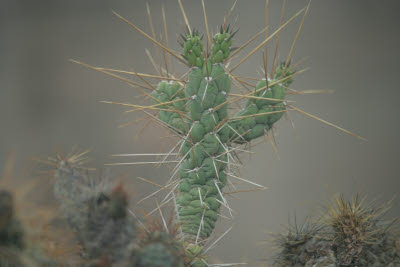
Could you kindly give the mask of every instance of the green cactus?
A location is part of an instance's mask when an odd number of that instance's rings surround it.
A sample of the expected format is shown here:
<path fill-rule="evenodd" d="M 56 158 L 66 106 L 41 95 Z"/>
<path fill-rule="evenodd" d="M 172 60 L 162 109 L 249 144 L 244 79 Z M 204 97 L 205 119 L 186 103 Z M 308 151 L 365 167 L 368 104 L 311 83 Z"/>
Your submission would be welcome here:
<path fill-rule="evenodd" d="M 229 151 L 233 143 L 244 143 L 264 135 L 282 116 L 286 108 L 284 101 L 286 87 L 293 81 L 289 78 L 293 75 L 289 64 L 283 63 L 278 67 L 275 75 L 271 81 L 261 80 L 257 83 L 254 98 L 248 100 L 245 108 L 229 119 L 227 95 L 231 89 L 231 82 L 224 66 L 225 60 L 229 57 L 234 34 L 221 26 L 220 32 L 214 36 L 210 57 L 204 57 L 202 39 L 196 31 L 181 36 L 181 43 L 184 57 L 191 68 L 189 79 L 184 88 L 177 82 L 160 82 L 157 88 L 153 93 L 153 105 L 169 102 L 164 106 L 165 110 L 159 111 L 159 119 L 168 125 L 174 131 L 181 134 L 184 141 L 181 147 L 180 153 L 183 159 L 179 172 L 180 179 L 179 192 L 177 199 L 178 211 L 183 230 L 191 239 L 206 238 L 210 236 L 217 220 L 220 207 L 225 200 L 221 193 L 227 181 L 225 169 L 229 160 Z M 175 102 L 185 96 L 188 100 Z"/>

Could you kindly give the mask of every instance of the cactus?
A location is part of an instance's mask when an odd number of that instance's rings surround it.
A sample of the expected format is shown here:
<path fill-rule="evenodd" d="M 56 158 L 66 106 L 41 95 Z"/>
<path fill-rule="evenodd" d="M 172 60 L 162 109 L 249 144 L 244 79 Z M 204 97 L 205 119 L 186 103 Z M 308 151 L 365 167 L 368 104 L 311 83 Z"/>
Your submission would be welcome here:
<path fill-rule="evenodd" d="M 4 190 L 0 190 L 0 266 L 9 267 L 37 267 L 41 266 L 46 267 L 52 267 L 57 266 L 56 263 L 47 258 L 39 247 L 35 244 L 25 241 L 25 234 L 23 226 L 19 219 L 15 216 L 14 207 L 14 202 L 12 194 L 8 191 Z"/>
<path fill-rule="evenodd" d="M 87 152 L 74 155 L 57 161 L 57 168 L 54 173 L 55 182 L 54 185 L 54 192 L 56 197 L 60 203 L 65 216 L 72 229 L 76 231 L 77 237 L 84 249 L 84 257 L 91 262 L 106 261 L 121 267 L 126 258 L 132 258 L 133 250 L 126 248 L 131 248 L 130 244 L 136 237 L 136 233 L 135 224 L 131 217 L 127 215 L 127 197 L 121 186 L 116 187 L 114 190 L 110 190 L 110 186 L 104 176 L 99 177 L 79 166 L 83 156 Z"/>
<path fill-rule="evenodd" d="M 355 195 L 351 201 L 346 201 L 343 196 L 335 197 L 334 203 L 329 206 L 328 214 L 324 221 L 327 225 L 331 227 L 331 234 L 335 249 L 337 259 L 340 266 L 352 266 L 356 265 L 365 266 L 380 266 L 392 264 L 400 264 L 400 251 L 396 252 L 395 241 L 400 238 L 392 232 L 388 230 L 393 222 L 385 222 L 383 217 L 391 207 L 391 201 L 380 206 L 375 206 L 370 204 L 366 204 L 366 197 L 361 198 L 359 195 Z"/>
<path fill-rule="evenodd" d="M 203 48 L 202 39 L 196 31 L 182 36 L 181 42 L 184 56 L 191 68 L 188 82 L 184 88 L 177 82 L 159 82 L 157 89 L 153 93 L 153 104 L 173 102 L 162 107 L 166 110 L 159 111 L 159 118 L 174 131 L 180 134 L 184 141 L 181 147 L 180 153 L 183 159 L 179 172 L 180 179 L 179 192 L 177 199 L 178 211 L 183 231 L 190 239 L 206 238 L 210 236 L 217 220 L 220 206 L 225 200 L 221 192 L 226 184 L 226 167 L 229 163 L 230 151 L 234 143 L 246 143 L 265 134 L 282 116 L 286 108 L 284 100 L 286 88 L 293 81 L 289 78 L 295 73 L 291 71 L 289 64 L 284 63 L 280 64 L 273 79 L 268 81 L 264 79 L 258 82 L 255 91 L 256 98 L 248 100 L 245 108 L 229 119 L 227 95 L 231 90 L 230 79 L 223 64 L 230 54 L 233 37 L 235 33 L 221 27 L 221 31 L 214 36 L 211 54 L 208 58 L 203 58 Z M 178 101 L 186 97 L 188 101 Z M 181 116 L 185 112 L 187 116 Z"/>
<path fill-rule="evenodd" d="M 137 256 L 137 262 L 136 260 L 137 267 L 153 266 L 156 267 L 184 267 L 184 258 L 182 249 L 180 244 L 176 241 L 174 237 L 167 233 L 162 231 L 151 231 L 146 237 L 140 240 L 141 249 L 142 248 Z"/>
<path fill-rule="evenodd" d="M 0 246 L 7 246 L 14 247 L 18 249 L 23 249 L 25 246 L 23 239 L 24 234 L 22 225 L 19 220 L 15 217 L 14 210 L 13 197 L 10 192 L 1 189 L 0 194 Z"/>
<path fill-rule="evenodd" d="M 181 242 L 176 239 L 174 232 L 162 232 L 159 227 L 154 227 L 148 232 L 143 230 L 144 234 L 138 235 L 137 221 L 128 213 L 128 197 L 121 183 L 112 189 L 110 182 L 107 178 L 105 171 L 100 176 L 95 172 L 82 167 L 82 163 L 86 160 L 85 155 L 88 151 L 71 153 L 65 157 L 59 156 L 49 159 L 56 167 L 54 174 L 54 194 L 60 204 L 65 217 L 70 226 L 76 233 L 77 238 L 82 246 L 82 256 L 85 261 L 82 266 L 89 267 L 107 266 L 132 267 L 185 266 L 185 261 L 194 260 L 186 256 Z"/>
<path fill-rule="evenodd" d="M 343 196 L 336 196 L 327 209 L 322 211 L 322 219 L 316 222 L 311 222 L 309 219 L 303 226 L 294 225 L 290 225 L 288 233 L 278 235 L 275 242 L 280 251 L 275 257 L 275 266 L 336 266 L 340 267 L 351 266 L 398 266 L 400 263 L 400 251 L 398 245 L 400 241 L 400 237 L 393 228 L 393 221 L 385 221 L 383 216 L 391 207 L 391 201 L 380 206 L 366 204 L 365 200 L 357 195 L 350 201 L 346 201 Z"/>

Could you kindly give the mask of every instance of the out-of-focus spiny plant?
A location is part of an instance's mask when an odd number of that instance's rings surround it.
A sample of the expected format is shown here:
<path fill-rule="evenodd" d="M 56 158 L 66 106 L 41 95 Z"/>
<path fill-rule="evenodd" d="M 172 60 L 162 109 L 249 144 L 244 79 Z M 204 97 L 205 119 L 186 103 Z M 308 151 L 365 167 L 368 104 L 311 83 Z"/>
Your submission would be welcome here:
<path fill-rule="evenodd" d="M 275 266 L 336 266 L 340 267 L 349 266 L 398 266 L 400 262 L 400 242 L 399 229 L 395 225 L 395 220 L 388 220 L 385 215 L 391 207 L 392 200 L 380 206 L 366 203 L 366 198 L 355 195 L 350 202 L 342 196 L 335 196 L 326 208 L 321 211 L 320 218 L 313 223 L 309 220 L 305 223 L 306 227 L 298 227 L 297 224 L 290 225 L 287 233 L 278 235 L 274 242 L 279 251 L 275 256 Z"/>
<path fill-rule="evenodd" d="M 132 215 L 128 207 L 128 197 L 122 184 L 113 186 L 106 172 L 84 167 L 84 163 L 87 162 L 86 151 L 81 152 L 75 151 L 65 156 L 59 155 L 49 158 L 43 162 L 55 168 L 53 172 L 54 178 L 54 194 L 59 202 L 66 220 L 75 233 L 82 248 L 81 253 L 82 261 L 81 266 L 88 267 L 113 266 L 122 267 L 174 267 L 185 266 L 185 262 L 191 262 L 194 258 L 184 250 L 182 244 L 175 237 L 172 223 L 169 223 L 171 231 L 166 231 L 160 227 L 154 227 L 154 223 L 148 223 L 142 229 L 137 226 L 138 222 Z"/>
<path fill-rule="evenodd" d="M 39 267 L 53 267 L 57 266 L 56 262 L 50 259 L 44 252 L 40 243 L 29 238 L 29 234 L 20 217 L 22 217 L 16 211 L 16 206 L 21 207 L 22 200 L 26 200 L 21 197 L 27 192 L 28 192 L 27 187 L 33 186 L 27 182 L 28 186 L 15 186 L 13 179 L 13 171 L 15 159 L 11 154 L 7 161 L 3 177 L 0 177 L 0 266 L 9 267 L 22 267 L 26 266 Z M 16 204 L 15 197 L 16 192 L 20 199 Z M 28 230 L 32 230 L 31 226 Z M 28 217 L 25 214 L 25 219 Z"/>
<path fill-rule="evenodd" d="M 83 248 L 83 258 L 87 260 L 90 264 L 101 264 L 98 262 L 108 262 L 117 266 L 122 266 L 123 262 L 128 258 L 132 258 L 131 254 L 134 254 L 134 247 L 129 245 L 136 239 L 136 231 L 135 224 L 132 217 L 127 215 L 127 197 L 121 186 L 112 190 L 106 177 L 100 175 L 95 171 L 91 171 L 83 167 L 83 164 L 86 160 L 85 155 L 87 151 L 62 157 L 59 156 L 53 159 L 49 159 L 50 163 L 54 164 L 56 168 L 54 172 L 54 195 L 58 199 L 69 225 L 75 230 L 77 237 Z"/>

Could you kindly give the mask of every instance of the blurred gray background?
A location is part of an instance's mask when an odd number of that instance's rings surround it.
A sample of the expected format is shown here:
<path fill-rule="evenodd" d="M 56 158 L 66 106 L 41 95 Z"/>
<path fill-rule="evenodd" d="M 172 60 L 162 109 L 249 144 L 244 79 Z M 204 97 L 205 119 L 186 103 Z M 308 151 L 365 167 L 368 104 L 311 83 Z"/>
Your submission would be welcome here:
<path fill-rule="evenodd" d="M 293 55 L 294 63 L 307 56 L 304 66 L 311 69 L 296 77 L 292 87 L 298 90 L 319 89 L 335 90 L 334 94 L 290 96 L 297 106 L 328 121 L 339 125 L 368 139 L 364 142 L 303 115 L 291 112 L 295 130 L 288 119 L 277 122 L 275 137 L 280 159 L 275 155 L 270 143 L 264 143 L 251 150 L 258 154 L 243 157 L 242 176 L 269 187 L 266 191 L 239 194 L 237 199 L 231 199 L 231 206 L 236 212 L 233 229 L 211 253 L 225 262 L 247 261 L 254 264 L 271 254 L 271 249 L 261 241 L 269 239 L 268 232 L 282 232 L 282 227 L 295 213 L 299 222 L 314 212 L 334 194 L 341 193 L 348 197 L 357 192 L 366 193 L 370 199 L 387 200 L 398 193 L 400 188 L 398 154 L 400 148 L 397 100 L 399 96 L 398 76 L 400 55 L 399 22 L 400 1 L 336 0 L 313 0 Z M 92 149 L 93 165 L 98 167 L 119 160 L 109 156 L 116 153 L 137 153 L 166 151 L 171 145 L 168 140 L 159 138 L 164 133 L 156 123 L 150 124 L 139 137 L 135 137 L 145 124 L 139 123 L 129 127 L 117 128 L 122 124 L 140 118 L 143 114 L 123 114 L 124 108 L 98 102 L 104 100 L 142 104 L 137 92 L 123 82 L 67 61 L 73 58 L 93 65 L 155 73 L 143 49 L 153 49 L 153 44 L 112 14 L 111 9 L 128 18 L 145 31 L 150 32 L 145 10 L 145 1 L 123 0 L 108 1 L 104 0 L 39 0 L 1 0 L 0 5 L 0 155 L 1 169 L 9 151 L 16 151 L 18 166 L 23 166 L 31 157 L 53 155 L 56 147 L 62 146 L 66 152 L 74 145 Z M 242 44 L 265 26 L 265 1 L 239 1 L 232 15 L 240 29 L 235 39 L 236 46 Z M 155 169 L 152 165 L 129 167 L 112 167 L 112 173 L 125 176 L 125 181 L 134 185 L 134 199 L 140 198 L 156 189 L 136 179 L 137 175 L 162 184 L 168 178 L 168 167 Z M 183 31 L 184 23 L 177 1 L 148 0 L 157 30 L 162 28 L 161 4 L 165 6 L 170 44 L 173 49 L 179 50 L 175 35 Z M 233 4 L 232 0 L 206 1 L 209 26 L 214 31 L 222 22 L 222 17 Z M 191 26 L 205 31 L 200 1 L 183 1 Z M 261 53 L 257 52 L 234 72 L 242 76 L 261 77 L 257 73 L 262 66 Z M 300 17 L 282 32 L 279 53 L 281 60 L 286 57 L 300 22 Z M 271 29 L 277 29 L 282 1 L 270 0 Z M 308 1 L 288 0 L 285 20 L 307 5 Z M 396 199 L 390 216 L 400 216 L 400 200 Z M 222 234 L 232 222 L 222 221 L 215 230 Z M 176 74 L 183 74 L 187 69 L 176 61 L 173 66 Z M 154 202 L 150 201 L 143 206 L 154 209 Z M 263 39 L 260 37 L 242 56 Z"/>

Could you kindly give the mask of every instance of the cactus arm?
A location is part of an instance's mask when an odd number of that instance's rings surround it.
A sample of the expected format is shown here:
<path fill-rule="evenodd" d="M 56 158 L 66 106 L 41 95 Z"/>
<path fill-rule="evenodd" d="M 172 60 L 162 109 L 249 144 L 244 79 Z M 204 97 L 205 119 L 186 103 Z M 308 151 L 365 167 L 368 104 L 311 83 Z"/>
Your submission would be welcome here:
<path fill-rule="evenodd" d="M 185 99 L 185 95 L 181 83 L 173 81 L 167 82 L 162 80 L 158 85 L 156 90 L 152 92 L 153 102 L 154 105 L 158 105 L 161 103 L 167 103 L 158 107 L 158 108 L 163 109 L 159 111 L 158 116 L 160 120 L 168 125 L 174 132 L 179 133 L 186 134 L 188 127 L 189 123 L 188 119 L 185 118 L 181 115 L 187 113 L 187 107 L 186 109 L 187 102 Z"/>
<path fill-rule="evenodd" d="M 231 143 L 245 143 L 264 135 L 266 131 L 270 130 L 273 126 L 283 115 L 286 110 L 286 105 L 284 101 L 286 89 L 292 82 L 291 76 L 293 75 L 289 65 L 284 62 L 279 65 L 273 79 L 267 82 L 272 86 L 268 86 L 265 79 L 260 80 L 256 85 L 255 98 L 248 99 L 245 107 L 233 116 L 228 124 L 229 136 Z"/>

